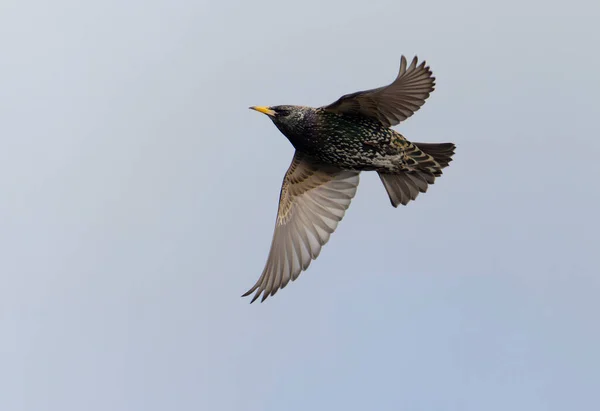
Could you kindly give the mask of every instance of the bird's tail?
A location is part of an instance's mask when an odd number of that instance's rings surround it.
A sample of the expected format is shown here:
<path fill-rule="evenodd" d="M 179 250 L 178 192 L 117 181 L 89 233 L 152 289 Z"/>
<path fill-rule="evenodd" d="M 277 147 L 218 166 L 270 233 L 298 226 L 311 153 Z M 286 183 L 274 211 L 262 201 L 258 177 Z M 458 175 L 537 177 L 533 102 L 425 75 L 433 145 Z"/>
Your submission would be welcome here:
<path fill-rule="evenodd" d="M 442 169 L 448 166 L 452 159 L 454 152 L 456 146 L 452 143 L 409 143 L 409 145 L 405 150 L 407 157 L 407 166 L 406 170 L 396 174 L 378 173 L 385 187 L 393 206 L 396 207 L 400 204 L 406 205 L 410 200 L 415 200 L 419 193 L 427 191 L 428 185 L 433 184 L 436 177 L 442 176 Z"/>

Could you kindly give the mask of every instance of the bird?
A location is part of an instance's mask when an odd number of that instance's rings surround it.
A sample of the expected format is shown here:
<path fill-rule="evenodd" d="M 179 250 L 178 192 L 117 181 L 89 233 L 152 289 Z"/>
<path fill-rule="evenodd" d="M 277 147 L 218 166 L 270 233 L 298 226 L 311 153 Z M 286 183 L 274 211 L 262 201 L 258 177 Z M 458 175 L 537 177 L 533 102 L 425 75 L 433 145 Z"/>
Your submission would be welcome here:
<path fill-rule="evenodd" d="M 267 116 L 295 148 L 294 155 L 281 186 L 275 227 L 267 260 L 259 280 L 241 297 L 246 297 L 254 293 L 251 304 L 262 295 L 261 303 L 300 276 L 318 256 L 343 217 L 356 193 L 361 171 L 374 171 L 378 173 L 393 207 L 407 204 L 427 189 L 450 163 L 455 150 L 455 143 L 413 143 L 392 128 L 413 115 L 425 102 L 435 88 L 435 77 L 425 61 L 419 63 L 416 55 L 409 64 L 402 54 L 398 73 L 393 82 L 385 86 L 344 95 L 331 104 L 319 107 L 288 105 L 248 107 Z"/>

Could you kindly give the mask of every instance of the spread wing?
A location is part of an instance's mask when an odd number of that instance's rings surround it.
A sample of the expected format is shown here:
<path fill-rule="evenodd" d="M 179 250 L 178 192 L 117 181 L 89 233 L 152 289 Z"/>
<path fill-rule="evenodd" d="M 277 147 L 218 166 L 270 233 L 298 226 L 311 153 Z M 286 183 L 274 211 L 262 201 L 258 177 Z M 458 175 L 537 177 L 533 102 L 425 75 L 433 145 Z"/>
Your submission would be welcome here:
<path fill-rule="evenodd" d="M 413 115 L 424 103 L 434 89 L 435 79 L 425 61 L 418 65 L 416 55 L 408 68 L 406 58 L 402 55 L 400 69 L 397 77 L 391 84 L 379 88 L 352 93 L 343 96 L 335 102 L 322 108 L 330 112 L 360 115 L 376 119 L 388 127 L 394 126 Z"/>
<path fill-rule="evenodd" d="M 262 301 L 287 285 L 290 280 L 295 281 L 302 271 L 307 269 L 312 260 L 317 258 L 323 246 L 337 227 L 356 192 L 359 181 L 359 172 L 342 170 L 336 167 L 320 164 L 304 154 L 296 152 L 282 184 L 275 230 L 268 259 L 262 274 L 254 286 L 242 296 L 247 296 L 256 291 L 252 303 L 263 293 Z"/>

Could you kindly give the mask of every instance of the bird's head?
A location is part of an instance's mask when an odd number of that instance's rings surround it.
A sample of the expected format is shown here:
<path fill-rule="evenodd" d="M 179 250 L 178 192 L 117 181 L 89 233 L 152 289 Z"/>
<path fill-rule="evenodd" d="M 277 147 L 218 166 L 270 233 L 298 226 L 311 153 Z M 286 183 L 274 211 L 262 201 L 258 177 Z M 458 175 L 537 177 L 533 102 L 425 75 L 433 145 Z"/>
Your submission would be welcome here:
<path fill-rule="evenodd" d="M 268 107 L 264 106 L 253 106 L 249 108 L 267 115 L 273 122 L 284 134 L 297 132 L 301 132 L 305 124 L 305 117 L 308 112 L 310 112 L 311 108 L 302 106 L 283 105 L 282 105 Z"/>

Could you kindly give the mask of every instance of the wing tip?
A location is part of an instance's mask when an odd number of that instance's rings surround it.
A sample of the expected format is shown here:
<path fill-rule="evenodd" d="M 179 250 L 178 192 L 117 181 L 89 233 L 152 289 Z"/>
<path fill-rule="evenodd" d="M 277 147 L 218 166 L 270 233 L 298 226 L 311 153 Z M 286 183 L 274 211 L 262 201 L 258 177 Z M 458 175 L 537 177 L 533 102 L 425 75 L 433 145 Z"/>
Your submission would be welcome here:
<path fill-rule="evenodd" d="M 249 296 L 258 288 L 258 284 L 257 284 L 243 294 L 242 293 L 241 298 L 244 298 Z M 263 290 L 258 290 L 252 299 L 251 298 L 250 304 L 252 304 L 260 295 Z"/>
<path fill-rule="evenodd" d="M 407 60 L 405 56 L 401 54 L 401 60 L 399 72 L 397 78 L 399 78 L 410 75 L 409 73 L 423 72 L 427 74 L 429 78 L 434 80 L 436 79 L 432 76 L 433 72 L 425 59 L 418 64 L 418 55 L 415 55 L 412 59 L 410 65 L 407 64 Z"/>

